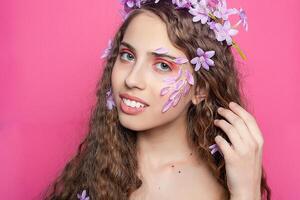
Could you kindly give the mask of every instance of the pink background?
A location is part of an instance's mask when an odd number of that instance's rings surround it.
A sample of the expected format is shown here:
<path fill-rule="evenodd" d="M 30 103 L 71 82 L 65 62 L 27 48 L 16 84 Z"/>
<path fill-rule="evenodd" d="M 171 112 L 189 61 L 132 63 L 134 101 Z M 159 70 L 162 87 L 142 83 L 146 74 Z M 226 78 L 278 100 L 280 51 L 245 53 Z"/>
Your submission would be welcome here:
<path fill-rule="evenodd" d="M 0 89 L 1 93 L 0 104 L 0 193 L 3 198 L 11 200 L 39 199 L 39 195 L 54 178 L 77 149 L 78 144 L 85 134 L 91 107 L 95 100 L 95 85 L 101 74 L 102 68 L 100 56 L 121 21 L 118 11 L 120 7 L 118 1 L 92 0 L 88 1 L 78 0 L 8 0 L 0 2 L 0 18 L 1 22 L 0 41 L 1 46 L 0 59 Z M 237 39 L 239 44 L 248 56 L 248 61 L 240 66 L 244 74 L 244 87 L 250 103 L 250 110 L 256 117 L 265 138 L 264 155 L 264 163 L 275 200 L 287 199 L 292 200 L 300 199 L 299 180 L 299 171 L 300 163 L 298 154 L 300 150 L 299 139 L 299 111 L 300 89 L 297 85 L 300 68 L 299 63 L 300 42 L 299 44 L 300 27 L 298 19 L 300 6 L 300 2 L 295 0 L 278 1 L 263 1 L 229 0 L 229 6 L 243 7 L 249 16 L 249 29 L 248 34 L 242 30 Z"/>

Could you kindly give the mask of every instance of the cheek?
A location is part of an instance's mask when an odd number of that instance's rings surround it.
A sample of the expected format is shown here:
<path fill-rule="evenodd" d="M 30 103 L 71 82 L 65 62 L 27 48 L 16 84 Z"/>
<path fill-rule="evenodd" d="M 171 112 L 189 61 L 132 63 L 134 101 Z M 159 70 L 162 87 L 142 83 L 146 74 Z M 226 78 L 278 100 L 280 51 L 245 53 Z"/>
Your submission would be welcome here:
<path fill-rule="evenodd" d="M 164 84 L 161 88 L 160 92 L 160 96 L 162 96 L 165 102 L 164 103 L 162 107 L 161 112 L 164 113 L 173 108 L 179 105 L 185 106 L 181 103 L 178 103 L 184 101 L 184 96 L 188 96 L 190 89 L 194 82 L 192 77 L 191 76 L 190 72 L 185 69 L 180 68 L 177 75 L 176 76 L 164 78 Z"/>
<path fill-rule="evenodd" d="M 120 67 L 120 66 L 115 65 L 117 66 L 115 66 L 113 67 L 111 77 L 111 83 L 114 97 L 117 101 L 118 98 L 117 98 L 120 92 L 121 92 L 122 86 L 122 85 L 124 82 L 126 74 L 126 72 L 122 71 Z"/>

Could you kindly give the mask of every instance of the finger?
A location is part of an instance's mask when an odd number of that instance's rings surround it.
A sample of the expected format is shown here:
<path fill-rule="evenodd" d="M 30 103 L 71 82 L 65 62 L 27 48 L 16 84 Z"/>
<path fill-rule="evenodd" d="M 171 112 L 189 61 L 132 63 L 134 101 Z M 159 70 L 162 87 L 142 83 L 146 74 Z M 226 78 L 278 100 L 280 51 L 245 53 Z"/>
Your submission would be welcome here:
<path fill-rule="evenodd" d="M 236 128 L 237 132 L 237 133 L 241 138 L 243 142 L 248 143 L 252 143 L 254 142 L 254 138 L 251 135 L 250 131 L 241 117 L 240 117 L 232 111 L 228 109 L 223 108 L 219 107 L 221 108 L 218 108 L 218 113 L 224 117 Z"/>
<path fill-rule="evenodd" d="M 222 136 L 219 135 L 215 137 L 215 141 L 223 155 L 225 160 L 227 160 L 231 158 L 232 156 L 233 158 L 234 152 L 231 146 L 230 145 Z"/>
<path fill-rule="evenodd" d="M 238 134 L 235 128 L 225 120 L 221 119 L 223 120 L 216 120 L 215 119 L 214 124 L 219 127 L 225 132 L 233 146 L 234 149 L 241 149 L 243 147 L 243 143 L 241 138 Z"/>
<path fill-rule="evenodd" d="M 242 118 L 250 132 L 250 135 L 251 133 L 253 139 L 260 144 L 264 143 L 263 142 L 263 137 L 259 128 L 254 117 L 242 107 L 238 104 L 234 102 L 230 102 L 229 105 L 230 108 L 237 114 Z"/>

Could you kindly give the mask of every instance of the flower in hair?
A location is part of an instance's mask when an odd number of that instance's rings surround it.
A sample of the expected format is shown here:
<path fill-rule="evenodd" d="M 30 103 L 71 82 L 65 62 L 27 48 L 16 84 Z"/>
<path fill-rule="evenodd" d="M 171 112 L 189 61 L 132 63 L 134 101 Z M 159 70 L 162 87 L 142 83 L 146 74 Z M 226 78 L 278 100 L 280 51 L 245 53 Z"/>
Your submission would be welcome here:
<path fill-rule="evenodd" d="M 208 5 L 212 8 L 216 8 L 220 1 L 221 0 L 208 0 Z"/>
<path fill-rule="evenodd" d="M 108 56 L 112 47 L 112 41 L 110 40 L 109 39 L 108 46 L 105 50 L 101 57 L 102 58 L 104 58 Z"/>
<path fill-rule="evenodd" d="M 201 1 L 199 4 L 195 4 L 195 7 L 191 7 L 188 12 L 194 16 L 192 20 L 194 21 L 192 22 L 196 22 L 201 21 L 202 24 L 206 24 L 209 20 L 209 10 L 207 6 L 205 1 Z"/>
<path fill-rule="evenodd" d="M 241 22 L 243 26 L 246 31 L 248 31 L 248 20 L 247 16 L 245 12 L 242 8 L 240 8 L 239 13 L 240 20 L 239 20 L 235 26 L 238 26 Z"/>
<path fill-rule="evenodd" d="M 201 66 L 207 70 L 207 71 L 209 70 L 209 66 L 214 66 L 214 62 L 211 58 L 215 55 L 215 51 L 208 51 L 204 52 L 201 48 L 197 48 L 197 54 L 198 56 L 193 58 L 190 62 L 195 65 L 196 65 L 194 69 L 196 71 L 198 71 L 201 67 Z"/>
<path fill-rule="evenodd" d="M 214 16 L 220 19 L 227 20 L 229 15 L 238 14 L 239 12 L 238 10 L 234 8 L 232 9 L 227 9 L 227 5 L 226 1 L 220 1 L 217 5 L 216 9 L 213 14 L 214 14 Z"/>
<path fill-rule="evenodd" d="M 114 99 L 113 98 L 111 89 L 109 89 L 106 93 L 106 102 L 107 100 L 106 105 L 109 110 L 112 110 L 115 105 Z"/>
<path fill-rule="evenodd" d="M 217 40 L 221 42 L 225 40 L 226 40 L 227 44 L 228 45 L 232 45 L 232 40 L 231 36 L 233 36 L 237 34 L 238 32 L 238 30 L 232 28 L 230 23 L 229 21 L 225 21 L 225 23 L 223 25 L 219 23 L 217 23 L 213 26 L 215 26 L 215 29 L 213 29 L 216 35 Z"/>
<path fill-rule="evenodd" d="M 86 190 L 83 190 L 82 194 L 77 194 L 77 198 L 80 200 L 90 200 L 89 196 L 86 195 Z"/>
<path fill-rule="evenodd" d="M 189 8 L 189 9 L 198 2 L 196 1 L 198 0 L 172 0 L 172 3 L 176 5 L 177 7 L 175 8 Z"/>
<path fill-rule="evenodd" d="M 223 154 L 219 149 L 217 145 L 217 144 L 214 143 L 213 145 L 209 146 L 210 151 L 212 155 L 218 151 L 219 151 L 222 156 L 223 156 Z"/>
<path fill-rule="evenodd" d="M 237 44 L 237 43 L 232 40 L 232 36 L 236 35 L 238 32 L 235 28 L 240 24 L 242 24 L 245 30 L 248 31 L 248 20 L 245 11 L 242 9 L 239 10 L 235 8 L 227 8 L 226 0 L 172 0 L 172 4 L 174 4 L 176 9 L 181 9 L 179 8 L 187 9 L 189 13 L 193 16 L 192 18 L 193 22 L 201 22 L 201 24 L 208 24 L 210 28 L 214 31 L 216 39 L 221 42 L 225 40 L 228 46 L 232 45 L 238 52 L 243 59 L 247 59 L 245 55 Z M 152 1 L 156 4 L 161 0 L 118 0 L 124 4 L 125 12 L 129 13 L 133 9 L 137 8 L 141 8 L 141 4 L 145 3 L 149 3 Z M 232 29 L 229 20 L 229 16 L 233 15 L 238 14 L 240 19 L 233 27 Z"/>
<path fill-rule="evenodd" d="M 141 0 L 120 0 L 123 5 L 128 7 L 131 8 L 137 7 L 140 8 L 141 6 Z"/>

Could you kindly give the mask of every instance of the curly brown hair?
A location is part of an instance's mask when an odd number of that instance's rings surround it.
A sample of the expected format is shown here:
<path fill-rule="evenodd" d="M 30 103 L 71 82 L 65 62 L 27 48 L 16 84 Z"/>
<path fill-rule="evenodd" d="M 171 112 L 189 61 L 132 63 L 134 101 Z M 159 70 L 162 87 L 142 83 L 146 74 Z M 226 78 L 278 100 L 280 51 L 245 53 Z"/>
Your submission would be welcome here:
<path fill-rule="evenodd" d="M 224 159 L 219 152 L 212 156 L 208 147 L 214 143 L 215 136 L 220 135 L 230 142 L 226 134 L 219 128 L 213 125 L 214 119 L 223 118 L 217 112 L 217 108 L 222 107 L 228 108 L 229 102 L 234 101 L 246 109 L 246 101 L 241 91 L 240 76 L 230 47 L 225 43 L 221 43 L 216 40 L 214 32 L 206 25 L 199 23 L 193 23 L 190 14 L 184 9 L 170 9 L 173 5 L 167 0 L 161 0 L 158 4 L 150 3 L 143 4 L 141 8 L 132 10 L 115 35 L 110 52 L 107 58 L 102 76 L 97 85 L 97 101 L 92 110 L 87 137 L 80 144 L 76 154 L 67 164 L 59 176 L 47 189 L 43 197 L 46 200 L 52 200 L 77 199 L 77 194 L 85 190 L 91 199 L 119 200 L 128 199 L 131 193 L 141 186 L 142 182 L 136 174 L 138 168 L 136 146 L 136 132 L 128 129 L 120 124 L 116 109 L 108 110 L 106 106 L 106 93 L 111 87 L 111 77 L 112 69 L 119 53 L 119 47 L 128 26 L 132 20 L 139 14 L 150 11 L 159 17 L 166 25 L 169 38 L 174 46 L 182 50 L 190 61 L 193 57 L 198 46 L 205 50 L 213 50 L 217 53 L 214 58 L 215 66 L 208 71 L 201 69 L 195 73 L 196 87 L 206 90 L 206 98 L 196 106 L 191 105 L 188 110 L 187 118 L 189 142 L 197 151 L 198 155 L 208 165 L 214 176 L 224 188 L 226 192 L 224 199 L 229 199 L 230 195 L 226 181 L 226 175 Z M 271 190 L 267 184 L 265 171 L 262 165 L 261 191 L 262 199 L 271 199 Z"/>

